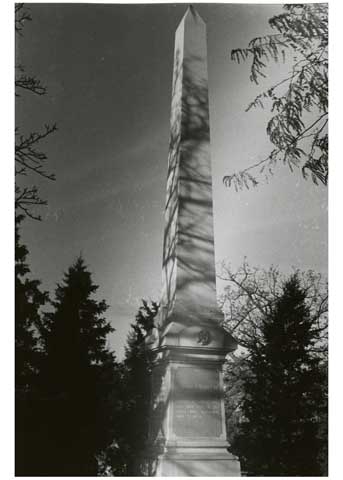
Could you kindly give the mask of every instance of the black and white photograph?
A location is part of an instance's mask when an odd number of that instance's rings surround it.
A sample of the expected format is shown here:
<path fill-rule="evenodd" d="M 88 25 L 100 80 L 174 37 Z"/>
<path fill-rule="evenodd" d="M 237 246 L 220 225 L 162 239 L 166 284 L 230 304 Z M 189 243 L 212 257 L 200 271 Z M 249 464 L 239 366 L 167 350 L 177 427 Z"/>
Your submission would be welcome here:
<path fill-rule="evenodd" d="M 13 3 L 15 106 L 13 192 L 14 290 L 14 466 L 14 476 L 41 477 L 151 476 L 164 477 L 328 477 L 328 3 L 72 3 Z"/>

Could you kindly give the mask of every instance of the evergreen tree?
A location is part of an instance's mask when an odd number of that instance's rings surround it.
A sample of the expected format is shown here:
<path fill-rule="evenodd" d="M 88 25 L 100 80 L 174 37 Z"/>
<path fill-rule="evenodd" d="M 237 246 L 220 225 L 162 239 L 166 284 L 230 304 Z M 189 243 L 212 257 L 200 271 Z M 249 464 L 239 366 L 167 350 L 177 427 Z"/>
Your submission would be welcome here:
<path fill-rule="evenodd" d="M 123 364 L 123 370 L 121 395 L 122 401 L 122 410 L 119 418 L 117 443 L 117 447 L 112 458 L 113 472 L 116 475 L 139 476 L 144 475 L 145 454 L 144 450 L 147 446 L 150 404 L 152 359 L 150 352 L 146 348 L 144 340 L 153 327 L 155 317 L 158 311 L 158 305 L 153 301 L 150 306 L 143 300 L 130 331 L 128 337 Z"/>
<path fill-rule="evenodd" d="M 40 290 L 40 281 L 30 278 L 30 269 L 27 261 L 28 249 L 20 242 L 19 226 L 24 217 L 19 214 L 16 218 L 15 241 L 15 465 L 16 475 L 26 475 L 31 474 L 34 463 L 34 453 L 37 447 L 37 422 L 36 409 L 38 394 L 38 375 L 41 367 L 42 355 L 39 332 L 41 318 L 40 309 L 48 300 L 48 293 Z"/>
<path fill-rule="evenodd" d="M 240 426 L 240 430 L 233 442 L 233 450 L 240 456 L 244 469 L 254 476 L 304 476 L 321 475 L 319 460 L 321 441 L 318 435 L 319 420 L 326 408 L 322 398 L 325 381 L 319 357 L 312 352 L 312 348 L 317 342 L 318 332 L 313 326 L 313 319 L 306 303 L 306 290 L 301 287 L 298 276 L 294 274 L 284 283 L 282 294 L 275 302 L 269 313 L 262 318 L 258 334 L 252 337 L 248 343 L 249 356 L 245 359 L 250 371 L 244 382 L 244 397 L 242 405 L 243 422 Z"/>
<path fill-rule="evenodd" d="M 62 284 L 58 284 L 56 291 L 56 300 L 52 303 L 54 310 L 46 314 L 43 336 L 46 354 L 45 366 L 41 376 L 41 386 L 46 396 L 46 406 L 42 405 L 44 449 L 41 474 L 50 475 L 96 475 L 98 471 L 97 456 L 111 440 L 109 435 L 110 427 L 103 408 L 113 388 L 116 365 L 114 356 L 106 346 L 107 335 L 114 330 L 103 316 L 108 307 L 105 301 L 98 301 L 92 297 L 98 288 L 92 281 L 91 274 L 87 269 L 83 260 L 80 256 L 65 275 Z"/>
<path fill-rule="evenodd" d="M 16 215 L 15 236 L 15 338 L 15 384 L 17 389 L 25 390 L 29 390 L 37 374 L 39 366 L 38 330 L 40 323 L 40 309 L 48 300 L 48 296 L 47 292 L 42 292 L 39 287 L 41 282 L 38 280 L 33 280 L 29 278 L 30 270 L 27 260 L 28 248 L 20 242 L 19 226 L 24 216 Z"/>

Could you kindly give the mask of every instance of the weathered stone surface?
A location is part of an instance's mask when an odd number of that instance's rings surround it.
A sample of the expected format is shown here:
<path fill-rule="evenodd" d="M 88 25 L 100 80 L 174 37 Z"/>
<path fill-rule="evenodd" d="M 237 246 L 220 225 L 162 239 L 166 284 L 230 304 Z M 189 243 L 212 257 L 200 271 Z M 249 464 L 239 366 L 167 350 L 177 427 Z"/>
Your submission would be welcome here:
<path fill-rule="evenodd" d="M 212 186 L 210 146 L 206 37 L 206 26 L 196 11 L 190 6 L 176 31 L 175 44 L 171 118 L 171 131 L 168 166 L 167 197 L 165 215 L 165 232 L 163 254 L 163 289 L 161 305 L 161 323 L 176 322 L 183 324 L 218 323 L 224 318 L 217 306 L 213 224 Z"/>
<path fill-rule="evenodd" d="M 214 477 L 218 476 L 223 477 L 238 477 L 241 475 L 239 463 L 235 457 L 225 452 L 219 451 L 212 451 L 208 448 L 203 451 L 199 450 L 196 453 L 194 452 L 170 455 L 161 458 L 156 476 L 174 476 L 178 477 L 185 476 L 191 476 Z"/>
<path fill-rule="evenodd" d="M 158 325 L 153 329 L 146 344 L 155 354 L 155 366 L 153 370 L 152 401 L 150 424 L 151 451 L 148 455 L 149 475 L 166 476 L 240 476 L 240 463 L 227 449 L 222 366 L 227 353 L 236 349 L 236 341 L 220 326 L 224 316 L 217 306 L 213 224 L 212 186 L 210 146 L 206 40 L 206 26 L 195 10 L 190 6 L 176 31 L 171 118 L 171 134 L 168 165 L 167 198 L 165 214 L 165 232 L 163 252 L 163 288 Z"/>
<path fill-rule="evenodd" d="M 183 349 L 177 348 L 170 352 L 169 358 L 156 365 L 154 372 L 154 400 L 152 408 L 151 425 L 151 441 L 154 446 L 151 456 L 152 460 L 149 474 L 159 476 L 240 476 L 240 466 L 238 460 L 227 451 L 227 447 L 222 372 L 221 366 L 223 361 L 223 357 L 210 354 L 202 356 L 197 348 L 188 359 Z"/>
<path fill-rule="evenodd" d="M 171 423 L 172 427 L 172 433 L 177 437 L 185 439 L 193 438 L 208 437 L 220 438 L 223 433 L 223 426 L 224 418 L 222 409 L 220 375 L 219 371 L 199 366 L 183 366 L 175 369 L 172 384 L 173 398 L 172 419 Z"/>

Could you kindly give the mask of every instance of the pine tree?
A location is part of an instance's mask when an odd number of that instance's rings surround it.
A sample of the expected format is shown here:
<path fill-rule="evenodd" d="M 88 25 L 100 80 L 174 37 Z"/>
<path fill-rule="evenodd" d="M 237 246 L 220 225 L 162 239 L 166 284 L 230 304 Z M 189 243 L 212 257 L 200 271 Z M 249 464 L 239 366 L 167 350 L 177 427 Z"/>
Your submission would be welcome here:
<path fill-rule="evenodd" d="M 39 287 L 41 282 L 38 280 L 33 280 L 29 278 L 30 270 L 27 260 L 28 250 L 26 246 L 20 242 L 19 226 L 24 217 L 19 214 L 16 218 L 15 233 L 15 384 L 17 389 L 29 390 L 38 371 L 39 357 L 38 340 L 39 340 L 37 327 L 39 327 L 40 321 L 40 309 L 48 300 L 48 296 L 47 292 L 42 292 Z"/>
<path fill-rule="evenodd" d="M 154 324 L 154 318 L 158 311 L 158 305 L 153 301 L 150 306 L 143 300 L 130 331 L 128 337 L 123 364 L 122 391 L 122 411 L 120 417 L 117 454 L 115 475 L 144 476 L 144 451 L 147 446 L 150 403 L 152 358 L 147 350 L 145 344 L 146 335 L 150 332 Z"/>
<path fill-rule="evenodd" d="M 87 269 L 83 260 L 80 256 L 64 276 L 63 283 L 57 285 L 56 298 L 52 304 L 55 310 L 46 314 L 45 329 L 43 333 L 46 355 L 45 367 L 41 377 L 41 384 L 46 394 L 47 399 L 44 413 L 45 419 L 44 429 L 45 449 L 45 475 L 97 475 L 97 456 L 110 440 L 108 435 L 110 427 L 102 409 L 112 390 L 116 364 L 113 353 L 106 347 L 107 335 L 114 330 L 103 316 L 108 307 L 104 300 L 100 301 L 92 298 L 98 288 L 92 281 L 91 273 Z"/>
<path fill-rule="evenodd" d="M 313 320 L 306 302 L 306 291 L 301 288 L 298 276 L 294 274 L 284 283 L 282 295 L 277 299 L 269 314 L 262 319 L 259 334 L 252 337 L 248 347 L 249 355 L 246 361 L 251 371 L 244 384 L 244 399 L 242 404 L 243 422 L 240 433 L 236 438 L 233 445 L 235 452 L 240 455 L 244 468 L 251 474 L 258 476 L 304 476 L 321 475 L 319 463 L 319 455 L 321 444 L 318 434 L 319 419 L 323 413 L 323 390 L 325 383 L 320 358 L 312 353 L 312 347 L 316 343 L 318 333 L 313 327 Z"/>
<path fill-rule="evenodd" d="M 37 446 L 37 420 L 36 409 L 38 394 L 38 376 L 41 368 L 42 356 L 39 333 L 41 318 L 40 309 L 48 300 L 48 293 L 40 290 L 40 280 L 30 279 L 30 269 L 27 262 L 28 250 L 25 245 L 21 243 L 19 229 L 20 224 L 23 219 L 23 215 L 17 215 L 16 219 L 15 240 L 15 400 L 15 465 L 16 475 L 31 475 L 34 464 L 34 452 Z"/>

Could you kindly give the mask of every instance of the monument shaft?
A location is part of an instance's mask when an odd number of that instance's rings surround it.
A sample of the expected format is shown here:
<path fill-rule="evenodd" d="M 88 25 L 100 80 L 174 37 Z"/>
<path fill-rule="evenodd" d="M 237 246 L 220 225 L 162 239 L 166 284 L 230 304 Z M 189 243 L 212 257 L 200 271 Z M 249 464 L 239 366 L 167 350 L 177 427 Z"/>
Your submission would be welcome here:
<path fill-rule="evenodd" d="M 163 256 L 162 322 L 177 321 L 178 316 L 184 322 L 186 316 L 188 323 L 206 321 L 211 317 L 218 317 L 216 299 L 212 196 L 212 182 L 210 152 L 210 140 L 206 38 L 206 26 L 195 10 L 190 8 L 177 29 L 175 39 L 171 118 L 171 130 L 168 165 L 167 198 L 165 214 L 165 230 Z"/>
<path fill-rule="evenodd" d="M 226 354 L 236 348 L 236 341 L 221 326 L 223 315 L 217 306 L 213 222 L 212 189 L 206 39 L 206 26 L 194 8 L 189 7 L 176 32 L 175 45 L 171 116 L 171 130 L 168 165 L 167 196 L 165 215 L 165 230 L 163 252 L 163 284 L 158 323 L 147 342 L 155 356 L 153 376 L 150 434 L 151 450 L 149 474 L 160 476 L 240 476 L 239 461 L 227 449 L 222 367 Z"/>

